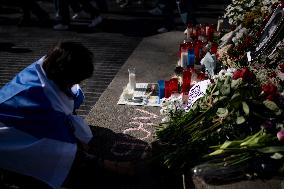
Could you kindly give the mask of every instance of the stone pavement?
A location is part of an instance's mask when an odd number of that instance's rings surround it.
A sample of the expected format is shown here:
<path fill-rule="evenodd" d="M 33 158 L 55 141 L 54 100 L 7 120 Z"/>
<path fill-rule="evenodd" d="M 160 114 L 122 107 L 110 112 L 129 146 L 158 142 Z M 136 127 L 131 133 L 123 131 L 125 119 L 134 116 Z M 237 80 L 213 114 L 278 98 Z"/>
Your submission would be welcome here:
<path fill-rule="evenodd" d="M 172 32 L 145 37 L 127 60 L 95 105 L 86 118 L 89 124 L 108 128 L 113 130 L 116 132 L 121 132 L 125 134 L 128 134 L 142 140 L 149 142 L 153 141 L 154 133 L 154 125 L 159 123 L 161 119 L 159 114 L 160 107 L 117 105 L 117 102 L 121 94 L 123 89 L 128 83 L 128 68 L 136 68 L 136 79 L 137 83 L 155 83 L 160 79 L 169 80 L 174 71 L 177 61 L 178 48 L 184 37 L 183 33 L 179 31 L 174 31 Z"/>

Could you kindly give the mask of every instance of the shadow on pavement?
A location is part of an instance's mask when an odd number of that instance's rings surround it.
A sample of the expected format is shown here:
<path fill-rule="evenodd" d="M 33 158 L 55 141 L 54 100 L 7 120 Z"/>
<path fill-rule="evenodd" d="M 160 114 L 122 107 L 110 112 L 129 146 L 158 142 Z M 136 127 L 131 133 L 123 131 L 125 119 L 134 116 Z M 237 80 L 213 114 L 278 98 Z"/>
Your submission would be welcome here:
<path fill-rule="evenodd" d="M 90 154 L 94 154 L 103 159 L 120 162 L 132 162 L 134 166 L 134 173 L 130 175 L 128 174 L 119 174 L 115 172 L 107 170 L 102 167 L 96 165 L 96 161 L 92 163 L 88 162 L 80 162 L 78 167 L 76 165 L 74 170 L 72 167 L 72 173 L 68 177 L 68 182 L 65 182 L 64 189 L 145 189 L 177 189 L 182 188 L 180 180 L 176 180 L 177 177 L 158 162 L 153 161 L 152 151 L 152 147 L 147 143 L 131 136 L 120 133 L 116 133 L 106 128 L 91 126 L 94 137 L 89 144 L 90 148 L 88 152 Z M 30 177 L 25 176 L 1 170 L 0 175 L 0 189 L 50 189 L 47 185 Z"/>
<path fill-rule="evenodd" d="M 134 166 L 134 173 L 130 175 L 123 174 L 119 174 L 105 170 L 100 169 L 100 171 L 92 170 L 87 167 L 84 171 L 79 172 L 84 174 L 73 175 L 73 178 L 77 178 L 77 183 L 72 182 L 71 187 L 66 187 L 69 189 L 82 189 L 80 188 L 89 189 L 93 188 L 100 189 L 166 189 L 179 188 L 177 181 L 173 179 L 174 175 L 165 168 L 161 166 L 158 162 L 153 161 L 152 150 L 153 150 L 151 145 L 143 141 L 126 134 L 116 133 L 109 129 L 100 127 L 91 126 L 94 137 L 90 144 L 89 154 L 95 154 L 103 159 L 105 159 L 120 162 L 132 162 Z"/>

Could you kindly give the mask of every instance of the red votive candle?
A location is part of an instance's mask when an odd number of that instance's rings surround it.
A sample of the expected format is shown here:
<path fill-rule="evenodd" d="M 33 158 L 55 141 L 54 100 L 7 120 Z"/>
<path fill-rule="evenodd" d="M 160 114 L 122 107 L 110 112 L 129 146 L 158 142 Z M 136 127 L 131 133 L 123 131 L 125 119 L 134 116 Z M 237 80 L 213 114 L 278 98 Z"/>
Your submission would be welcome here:
<path fill-rule="evenodd" d="M 189 69 L 187 69 L 183 71 L 183 78 L 182 91 L 183 93 L 188 92 L 190 88 L 191 78 L 191 70 Z"/>
<path fill-rule="evenodd" d="M 166 80 L 165 83 L 165 98 L 169 98 L 171 96 L 171 92 L 170 81 Z"/>
<path fill-rule="evenodd" d="M 200 64 L 200 55 L 203 43 L 201 42 L 203 41 L 197 40 L 196 39 L 194 46 L 194 50 L 195 56 L 196 64 Z"/>
<path fill-rule="evenodd" d="M 177 78 L 174 78 L 170 79 L 170 85 L 171 93 L 176 92 L 178 92 L 178 79 Z"/>

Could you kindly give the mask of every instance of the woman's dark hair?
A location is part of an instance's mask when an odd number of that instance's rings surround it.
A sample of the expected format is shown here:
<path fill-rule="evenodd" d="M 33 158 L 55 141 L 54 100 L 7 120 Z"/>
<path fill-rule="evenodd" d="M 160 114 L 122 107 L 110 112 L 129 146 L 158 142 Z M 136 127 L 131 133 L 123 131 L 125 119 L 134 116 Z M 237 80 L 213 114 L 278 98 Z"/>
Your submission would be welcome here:
<path fill-rule="evenodd" d="M 46 74 L 49 79 L 54 81 L 61 89 L 65 90 L 75 84 L 77 84 L 86 79 L 92 76 L 94 68 L 93 63 L 93 53 L 81 44 L 76 42 L 67 41 L 58 43 L 55 47 L 50 50 L 46 56 L 43 65 L 43 69 L 45 70 Z"/>

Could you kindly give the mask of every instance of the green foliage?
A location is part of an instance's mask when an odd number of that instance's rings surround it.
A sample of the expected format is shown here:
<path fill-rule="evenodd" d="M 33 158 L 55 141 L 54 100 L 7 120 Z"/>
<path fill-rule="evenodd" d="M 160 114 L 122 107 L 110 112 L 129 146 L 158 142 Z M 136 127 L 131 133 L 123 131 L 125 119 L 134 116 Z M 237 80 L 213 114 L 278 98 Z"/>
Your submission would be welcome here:
<path fill-rule="evenodd" d="M 221 155 L 229 157 L 234 153 L 234 157 L 230 163 L 234 164 L 240 162 L 244 162 L 269 151 L 269 156 L 274 156 L 279 158 L 283 148 L 279 148 L 279 142 L 275 134 L 266 134 L 260 125 L 266 121 L 267 114 L 278 119 L 282 113 L 280 109 L 274 102 L 266 100 L 261 92 L 261 88 L 257 81 L 250 81 L 244 82 L 241 78 L 234 80 L 229 74 L 216 78 L 206 91 L 206 95 L 196 101 L 192 108 L 188 112 L 174 116 L 169 122 L 161 124 L 156 133 L 158 140 L 164 145 L 165 149 L 162 153 L 163 160 L 167 167 L 173 169 L 180 171 L 187 170 L 213 156 L 217 157 Z M 236 159 L 236 154 L 244 154 L 243 158 Z"/>

